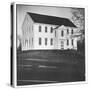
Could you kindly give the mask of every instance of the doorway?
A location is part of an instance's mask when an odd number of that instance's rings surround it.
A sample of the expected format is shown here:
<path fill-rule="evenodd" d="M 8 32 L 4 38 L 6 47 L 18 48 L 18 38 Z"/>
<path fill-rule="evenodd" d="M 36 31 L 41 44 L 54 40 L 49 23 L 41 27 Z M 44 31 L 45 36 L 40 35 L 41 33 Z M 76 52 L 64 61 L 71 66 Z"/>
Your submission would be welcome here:
<path fill-rule="evenodd" d="M 62 51 L 64 48 L 64 41 L 62 39 L 60 42 L 61 47 L 60 45 Z"/>

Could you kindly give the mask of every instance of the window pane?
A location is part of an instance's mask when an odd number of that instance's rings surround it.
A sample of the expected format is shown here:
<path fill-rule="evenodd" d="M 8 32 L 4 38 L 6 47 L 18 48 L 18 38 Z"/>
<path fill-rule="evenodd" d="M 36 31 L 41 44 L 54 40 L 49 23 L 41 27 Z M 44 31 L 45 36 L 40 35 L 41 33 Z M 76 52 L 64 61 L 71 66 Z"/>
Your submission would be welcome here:
<path fill-rule="evenodd" d="M 69 34 L 69 29 L 67 29 L 67 34 Z"/>
<path fill-rule="evenodd" d="M 39 26 L 39 32 L 41 32 L 41 26 Z"/>
<path fill-rule="evenodd" d="M 69 40 L 67 38 L 67 45 L 69 45 Z"/>
<path fill-rule="evenodd" d="M 26 46 L 28 44 L 28 40 L 26 38 L 25 43 Z"/>
<path fill-rule="evenodd" d="M 41 45 L 41 38 L 39 38 L 39 45 Z"/>
<path fill-rule="evenodd" d="M 72 46 L 73 44 L 73 38 L 72 40 Z"/>
<path fill-rule="evenodd" d="M 32 33 L 33 31 L 33 24 L 32 26 Z"/>
<path fill-rule="evenodd" d="M 53 28 L 51 26 L 51 33 L 53 33 Z"/>
<path fill-rule="evenodd" d="M 55 32 L 55 38 L 56 36 L 56 30 Z"/>
<path fill-rule="evenodd" d="M 45 45 L 47 45 L 47 38 L 45 38 Z"/>
<path fill-rule="evenodd" d="M 73 30 L 72 28 L 71 34 L 73 34 Z"/>
<path fill-rule="evenodd" d="M 33 44 L 33 37 L 32 39 L 32 46 Z"/>
<path fill-rule="evenodd" d="M 29 39 L 29 46 L 30 44 L 30 37 Z"/>
<path fill-rule="evenodd" d="M 61 35 L 63 38 L 64 34 L 63 29 L 61 32 Z"/>
<path fill-rule="evenodd" d="M 45 32 L 47 32 L 47 27 L 45 27 Z"/>
<path fill-rule="evenodd" d="M 51 45 L 53 45 L 53 39 L 51 37 Z"/>

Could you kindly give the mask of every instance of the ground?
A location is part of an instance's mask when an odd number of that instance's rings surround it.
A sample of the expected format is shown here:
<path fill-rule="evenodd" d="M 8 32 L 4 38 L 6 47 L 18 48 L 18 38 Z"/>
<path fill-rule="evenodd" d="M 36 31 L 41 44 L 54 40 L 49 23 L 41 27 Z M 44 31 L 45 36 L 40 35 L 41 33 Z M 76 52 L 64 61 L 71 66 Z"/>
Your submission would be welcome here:
<path fill-rule="evenodd" d="M 85 56 L 81 54 L 76 51 L 72 50 L 44 50 L 46 51 L 42 50 L 32 50 L 28 51 L 23 51 L 23 52 L 21 51 L 17 53 L 17 81 L 18 79 L 17 84 L 20 85 L 28 85 L 35 84 L 50 83 L 67 82 L 84 81 L 85 81 Z"/>

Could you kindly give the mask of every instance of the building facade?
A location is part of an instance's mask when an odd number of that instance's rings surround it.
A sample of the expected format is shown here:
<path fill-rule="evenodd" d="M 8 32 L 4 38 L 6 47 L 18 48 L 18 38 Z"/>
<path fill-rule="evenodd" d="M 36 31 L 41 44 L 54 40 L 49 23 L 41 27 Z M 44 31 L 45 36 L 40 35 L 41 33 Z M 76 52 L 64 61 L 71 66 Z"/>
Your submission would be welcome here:
<path fill-rule="evenodd" d="M 51 16 L 38 14 L 27 12 L 26 16 L 25 17 L 24 21 L 22 25 L 22 41 L 21 39 L 22 50 L 53 50 L 57 49 L 62 50 L 72 49 L 77 50 L 77 37 L 73 37 L 74 35 L 77 31 L 77 29 L 75 25 L 68 19 L 62 18 Z"/>

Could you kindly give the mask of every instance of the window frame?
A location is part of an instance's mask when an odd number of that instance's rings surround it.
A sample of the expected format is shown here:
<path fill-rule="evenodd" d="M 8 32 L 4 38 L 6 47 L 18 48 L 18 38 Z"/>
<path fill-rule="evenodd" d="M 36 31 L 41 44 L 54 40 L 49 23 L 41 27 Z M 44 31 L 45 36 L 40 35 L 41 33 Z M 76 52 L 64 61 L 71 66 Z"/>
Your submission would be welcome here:
<path fill-rule="evenodd" d="M 47 45 L 47 40 L 49 39 L 45 38 L 45 45 Z"/>
<path fill-rule="evenodd" d="M 56 29 L 55 31 L 55 38 L 56 36 Z"/>
<path fill-rule="evenodd" d="M 43 44 L 41 42 L 42 40 L 40 36 L 39 39 L 39 45 Z"/>
<path fill-rule="evenodd" d="M 33 36 L 32 38 L 32 46 L 33 44 Z"/>
<path fill-rule="evenodd" d="M 39 32 L 41 32 L 41 26 L 39 24 Z"/>
<path fill-rule="evenodd" d="M 51 38 L 50 43 L 51 47 L 53 44 L 53 38 Z"/>
<path fill-rule="evenodd" d="M 53 33 L 53 28 L 52 26 L 50 32 Z"/>
<path fill-rule="evenodd" d="M 64 35 L 64 31 L 62 29 L 61 34 L 62 38 Z"/>
<path fill-rule="evenodd" d="M 71 31 L 71 34 L 74 34 L 73 28 Z"/>
<path fill-rule="evenodd" d="M 47 33 L 47 26 L 45 26 L 45 33 Z"/>
<path fill-rule="evenodd" d="M 69 29 L 67 29 L 67 34 L 69 34 Z"/>
<path fill-rule="evenodd" d="M 67 39 L 67 46 L 69 46 L 69 39 Z"/>
<path fill-rule="evenodd" d="M 74 40 L 72 38 L 72 47 L 74 44 Z"/>

